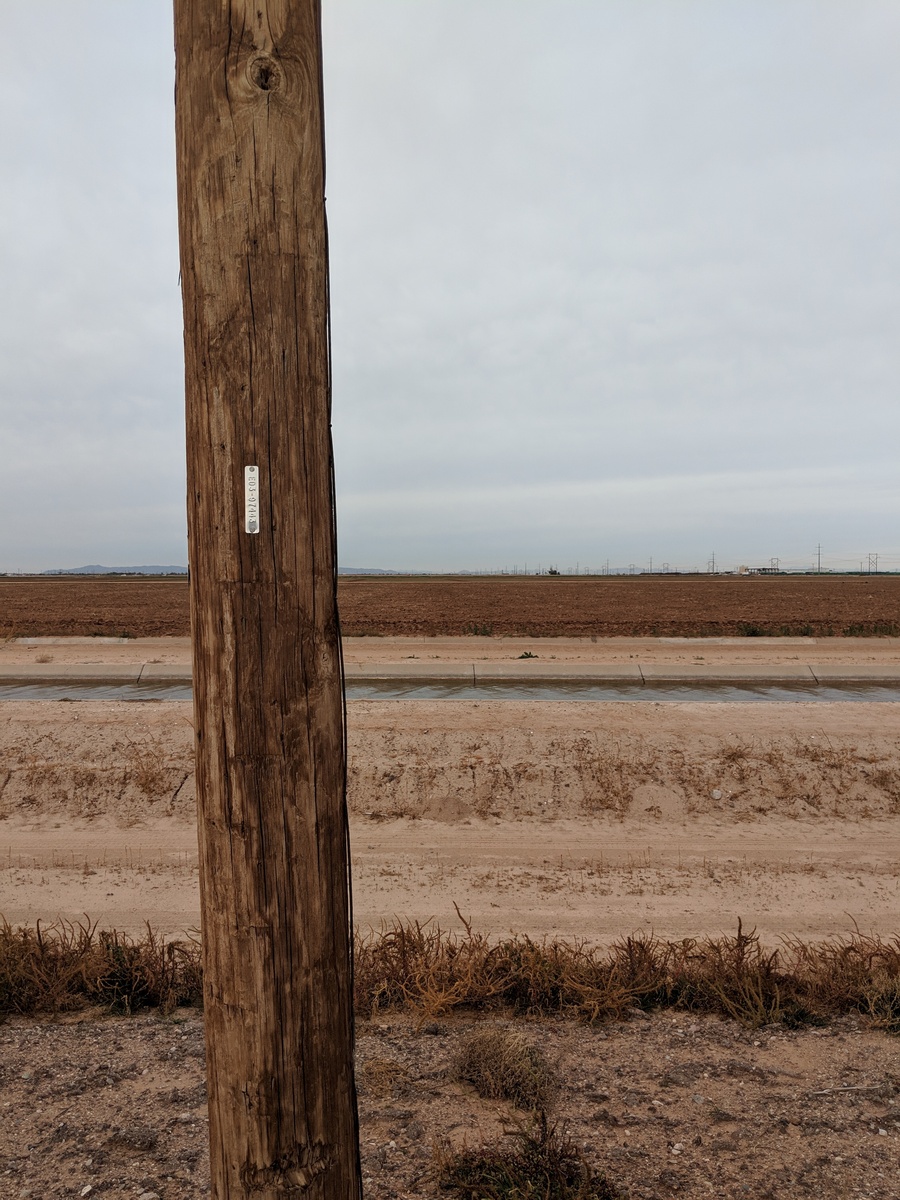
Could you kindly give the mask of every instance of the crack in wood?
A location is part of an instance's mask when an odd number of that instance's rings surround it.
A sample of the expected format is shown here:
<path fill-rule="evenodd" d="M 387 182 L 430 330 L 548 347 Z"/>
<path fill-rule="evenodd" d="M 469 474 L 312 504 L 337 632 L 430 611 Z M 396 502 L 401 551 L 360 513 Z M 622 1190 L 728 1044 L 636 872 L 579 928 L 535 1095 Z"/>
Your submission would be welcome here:
<path fill-rule="evenodd" d="M 307 1190 L 316 1179 L 327 1171 L 333 1161 L 329 1146 L 319 1143 L 312 1146 L 299 1144 L 292 1154 L 283 1156 L 270 1166 L 260 1167 L 245 1161 L 240 1172 L 241 1184 L 249 1194 L 272 1190 L 288 1194 L 299 1194 Z"/>

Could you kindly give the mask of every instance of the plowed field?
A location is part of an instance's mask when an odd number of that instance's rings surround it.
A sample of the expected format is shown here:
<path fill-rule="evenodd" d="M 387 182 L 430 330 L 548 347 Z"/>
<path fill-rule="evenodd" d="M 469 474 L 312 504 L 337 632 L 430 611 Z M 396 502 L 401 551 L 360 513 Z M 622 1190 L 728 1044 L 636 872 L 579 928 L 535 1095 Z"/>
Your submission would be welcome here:
<path fill-rule="evenodd" d="M 345 635 L 412 636 L 481 634 L 487 636 L 855 636 L 900 635 L 900 576 L 837 576 L 719 577 L 670 575 L 623 577 L 394 577 L 342 576 L 338 588 Z M 188 585 L 185 578 L 58 577 L 0 578 L 0 636 L 82 635 L 183 636 L 189 633 Z"/>

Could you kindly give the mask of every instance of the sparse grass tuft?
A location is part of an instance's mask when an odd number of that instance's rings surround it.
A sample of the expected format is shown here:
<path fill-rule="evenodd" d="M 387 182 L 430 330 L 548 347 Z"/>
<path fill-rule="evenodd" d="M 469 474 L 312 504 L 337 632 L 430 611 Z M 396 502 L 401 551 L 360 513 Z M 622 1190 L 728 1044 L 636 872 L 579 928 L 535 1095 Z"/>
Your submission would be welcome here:
<path fill-rule="evenodd" d="M 408 1070 L 402 1063 L 387 1058 L 377 1057 L 366 1060 L 360 1067 L 358 1073 L 360 1081 L 373 1096 L 383 1098 L 400 1093 L 407 1087 Z"/>
<path fill-rule="evenodd" d="M 807 621 L 781 622 L 764 620 L 759 622 L 736 621 L 732 630 L 730 622 L 726 623 L 729 631 L 745 637 L 894 637 L 900 635 L 900 624 L 893 621 L 870 620 L 853 622 L 836 628 L 828 621 L 818 620 L 814 622 Z M 708 636 L 724 632 L 724 628 L 718 630 L 708 629 L 703 632 Z"/>
<path fill-rule="evenodd" d="M 604 1175 L 593 1170 L 570 1138 L 561 1133 L 542 1116 L 534 1131 L 516 1129 L 504 1140 L 454 1152 L 447 1143 L 439 1143 L 435 1153 L 438 1181 L 441 1189 L 462 1200 L 619 1200 L 625 1193 L 610 1183 Z"/>
<path fill-rule="evenodd" d="M 583 794 L 582 806 L 592 816 L 604 811 L 623 817 L 632 805 L 636 786 L 644 783 L 654 781 L 659 773 L 659 764 L 653 751 L 640 744 L 623 753 L 618 745 L 601 745 L 596 737 L 582 736 L 572 740 L 570 751 L 575 772 L 580 781 Z"/>
<path fill-rule="evenodd" d="M 507 1100 L 522 1110 L 546 1112 L 550 1109 L 559 1089 L 559 1080 L 556 1073 L 542 1054 L 523 1033 L 492 1025 L 473 1032 L 464 1042 L 453 1065 L 454 1076 L 460 1081 L 471 1084 L 482 1098 Z"/>
<path fill-rule="evenodd" d="M 167 758 L 161 738 L 149 738 L 145 745 L 140 745 L 128 739 L 127 770 L 127 777 L 142 792 L 152 800 L 158 799 L 166 789 L 169 772 L 167 768 Z"/>

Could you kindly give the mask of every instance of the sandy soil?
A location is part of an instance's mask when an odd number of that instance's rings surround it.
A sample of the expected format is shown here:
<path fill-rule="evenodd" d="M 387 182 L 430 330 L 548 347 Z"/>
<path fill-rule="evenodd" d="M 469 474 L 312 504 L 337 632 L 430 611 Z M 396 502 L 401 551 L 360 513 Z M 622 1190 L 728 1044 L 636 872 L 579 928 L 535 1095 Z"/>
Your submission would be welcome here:
<path fill-rule="evenodd" d="M 471 633 L 516 636 L 780 635 L 847 636 L 900 634 L 900 576 L 879 575 L 766 577 L 640 575 L 596 577 L 450 576 L 433 577 L 341 576 L 338 588 L 342 625 L 346 635 L 459 635 Z M 25 635 L 186 635 L 190 632 L 187 578 L 57 577 L 0 577 L 0 636 Z"/>
<path fill-rule="evenodd" d="M 827 936 L 853 927 L 889 935 L 896 932 L 900 895 L 896 863 L 900 849 L 900 743 L 894 704 L 636 704 L 360 701 L 349 705 L 350 801 L 356 919 L 368 926 L 399 916 L 458 925 L 456 906 L 481 930 L 582 936 L 602 942 L 642 927 L 673 937 L 734 929 L 739 917 L 766 935 Z M 14 922 L 82 915 L 135 930 L 147 919 L 169 932 L 198 925 L 190 704 L 175 702 L 145 704 L 6 702 L 0 708 L 0 911 Z"/>
<path fill-rule="evenodd" d="M 432 637 L 346 637 L 343 642 L 345 662 L 365 666 L 388 664 L 419 666 L 440 663 L 517 662 L 526 656 L 538 663 L 617 665 L 671 665 L 710 666 L 821 664 L 836 666 L 876 665 L 889 666 L 900 665 L 900 638 L 718 638 L 702 639 L 662 638 L 562 638 Z M 81 664 L 191 664 L 190 639 L 171 637 L 126 639 L 39 637 L 0 641 L 0 670 L 31 663 Z"/>

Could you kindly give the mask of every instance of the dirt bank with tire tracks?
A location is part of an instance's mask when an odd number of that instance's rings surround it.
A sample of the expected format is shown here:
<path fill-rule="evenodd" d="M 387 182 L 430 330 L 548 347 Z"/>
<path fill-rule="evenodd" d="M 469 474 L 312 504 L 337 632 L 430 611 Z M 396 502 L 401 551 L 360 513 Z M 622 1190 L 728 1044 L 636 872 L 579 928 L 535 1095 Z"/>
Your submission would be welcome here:
<path fill-rule="evenodd" d="M 711 704 L 359 701 L 349 705 L 350 801 L 357 920 L 371 925 L 398 916 L 458 925 L 457 909 L 484 931 L 577 936 L 602 941 L 642 928 L 673 938 L 733 929 L 739 917 L 766 936 L 828 936 L 853 927 L 893 935 L 900 910 L 900 885 L 895 866 L 900 848 L 900 738 L 893 704 Z M 12 922 L 91 916 L 105 924 L 137 930 L 146 921 L 172 931 L 198 924 L 191 712 L 189 703 L 27 702 L 0 704 L 0 911 Z"/>

